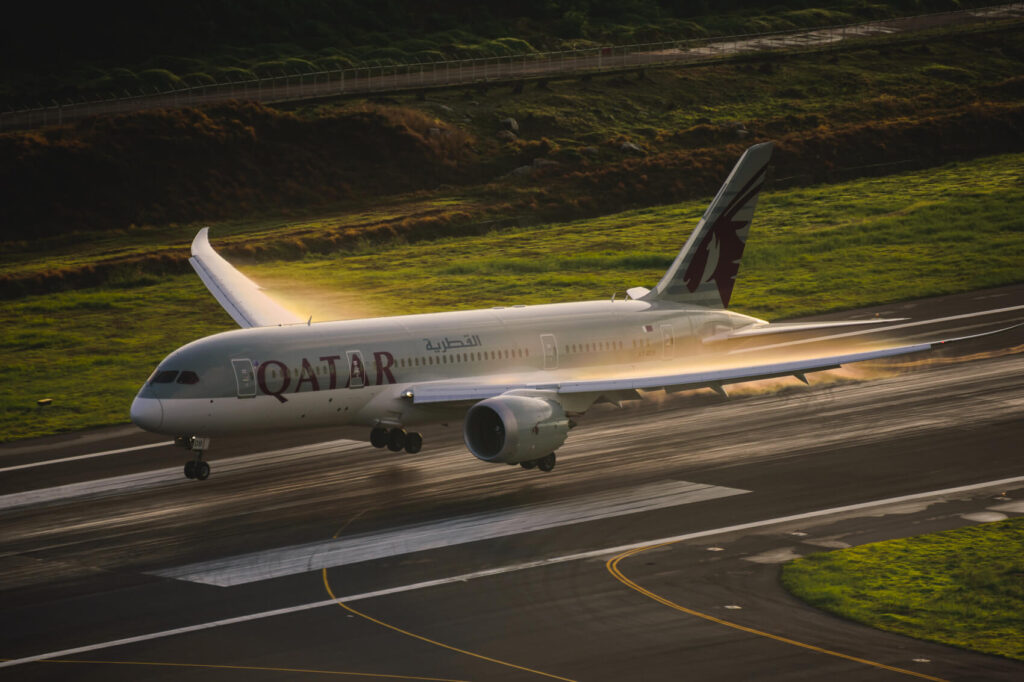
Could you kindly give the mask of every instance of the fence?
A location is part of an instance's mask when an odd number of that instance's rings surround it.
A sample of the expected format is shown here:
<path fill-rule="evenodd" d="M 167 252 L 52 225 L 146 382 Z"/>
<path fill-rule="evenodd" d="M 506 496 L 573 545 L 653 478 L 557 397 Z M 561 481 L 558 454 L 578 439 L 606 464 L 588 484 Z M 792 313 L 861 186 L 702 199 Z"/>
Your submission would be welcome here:
<path fill-rule="evenodd" d="M 708 62 L 744 53 L 824 49 L 846 40 L 973 22 L 1024 18 L 1024 1 L 998 6 L 813 29 L 620 46 L 449 61 L 397 64 L 366 64 L 340 70 L 250 79 L 90 101 L 59 103 L 0 114 L 0 129 L 26 128 L 66 123 L 83 117 L 128 112 L 142 109 L 193 106 L 239 99 L 273 103 L 331 97 L 419 91 L 440 88 L 545 79 L 691 63 Z"/>

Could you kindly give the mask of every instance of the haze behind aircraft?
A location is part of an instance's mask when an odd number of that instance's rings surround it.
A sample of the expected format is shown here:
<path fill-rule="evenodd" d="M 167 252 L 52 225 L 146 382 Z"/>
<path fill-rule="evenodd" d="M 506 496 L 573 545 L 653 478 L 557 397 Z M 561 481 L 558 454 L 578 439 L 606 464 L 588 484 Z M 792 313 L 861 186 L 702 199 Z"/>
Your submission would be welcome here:
<path fill-rule="evenodd" d="M 773 148 L 769 142 L 747 148 L 666 273 L 654 288 L 633 287 L 622 300 L 522 306 L 309 324 L 275 302 L 211 248 L 205 227 L 193 240 L 191 263 L 205 285 L 242 329 L 216 334 L 187 344 L 166 357 L 139 392 L 131 407 L 131 421 L 148 431 L 173 435 L 196 454 L 184 467 L 187 478 L 207 479 L 211 468 L 202 458 L 212 436 L 344 425 L 370 426 L 369 441 L 376 447 L 417 454 L 423 445 L 417 425 L 463 421 L 465 445 L 480 460 L 551 471 L 576 417 L 596 403 L 642 399 L 641 391 L 710 388 L 724 394 L 723 385 L 784 376 L 797 377 L 849 363 L 930 349 L 933 343 L 886 347 L 806 357 L 763 360 L 750 353 L 720 352 L 710 362 L 701 349 L 768 335 L 891 321 L 775 324 L 727 310 L 755 208 Z"/>

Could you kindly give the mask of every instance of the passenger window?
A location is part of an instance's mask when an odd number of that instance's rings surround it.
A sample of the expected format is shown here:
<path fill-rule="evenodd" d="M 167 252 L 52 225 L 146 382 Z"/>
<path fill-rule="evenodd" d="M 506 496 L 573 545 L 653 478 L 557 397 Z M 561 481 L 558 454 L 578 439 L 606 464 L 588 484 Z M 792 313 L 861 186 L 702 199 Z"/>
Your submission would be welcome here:
<path fill-rule="evenodd" d="M 195 372 L 191 371 L 182 371 L 177 379 L 177 383 L 182 384 L 195 384 L 199 382 L 199 377 Z"/>
<path fill-rule="evenodd" d="M 178 375 L 178 371 L 174 370 L 164 370 L 155 374 L 150 383 L 172 383 Z"/>

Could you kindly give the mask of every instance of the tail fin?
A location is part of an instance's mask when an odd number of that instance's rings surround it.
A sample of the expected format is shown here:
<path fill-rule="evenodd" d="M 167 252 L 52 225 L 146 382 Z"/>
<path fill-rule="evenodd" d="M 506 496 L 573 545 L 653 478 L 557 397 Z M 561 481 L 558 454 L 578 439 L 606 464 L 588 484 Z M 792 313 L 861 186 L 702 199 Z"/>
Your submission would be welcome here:
<path fill-rule="evenodd" d="M 757 200 L 764 181 L 773 146 L 771 141 L 749 147 L 737 163 L 671 266 L 655 288 L 641 298 L 645 300 L 664 300 L 681 303 L 690 303 L 713 308 L 728 307 Z"/>

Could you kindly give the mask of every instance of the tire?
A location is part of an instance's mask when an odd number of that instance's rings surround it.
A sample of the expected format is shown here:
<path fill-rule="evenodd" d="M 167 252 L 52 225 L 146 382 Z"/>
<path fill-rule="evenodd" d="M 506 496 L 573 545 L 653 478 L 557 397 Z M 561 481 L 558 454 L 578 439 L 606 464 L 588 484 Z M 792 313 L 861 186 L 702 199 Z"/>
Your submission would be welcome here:
<path fill-rule="evenodd" d="M 532 460 L 530 461 L 525 461 L 520 463 L 520 465 L 523 469 L 528 470 L 536 468 L 537 464 L 537 460 Z"/>
<path fill-rule="evenodd" d="M 387 434 L 387 448 L 393 452 L 400 452 L 404 447 L 406 439 L 406 433 L 403 429 L 397 428 L 392 428 Z"/>
<path fill-rule="evenodd" d="M 189 479 L 194 479 L 196 475 L 196 463 L 194 460 L 190 460 L 185 463 L 184 468 L 184 475 Z"/>
<path fill-rule="evenodd" d="M 404 449 L 409 454 L 417 454 L 422 449 L 422 435 L 417 432 L 410 432 L 405 435 Z"/>
<path fill-rule="evenodd" d="M 210 467 L 208 463 L 204 461 L 200 461 L 195 463 L 195 478 L 199 480 L 205 480 L 209 477 L 210 473 Z"/>
<path fill-rule="evenodd" d="M 555 467 L 556 461 L 555 453 L 549 453 L 551 454 L 537 460 L 537 466 L 541 471 L 548 472 L 552 471 Z"/>
<path fill-rule="evenodd" d="M 371 430 L 370 439 L 370 443 L 376 448 L 384 448 L 388 443 L 388 432 L 386 429 L 377 427 Z"/>

